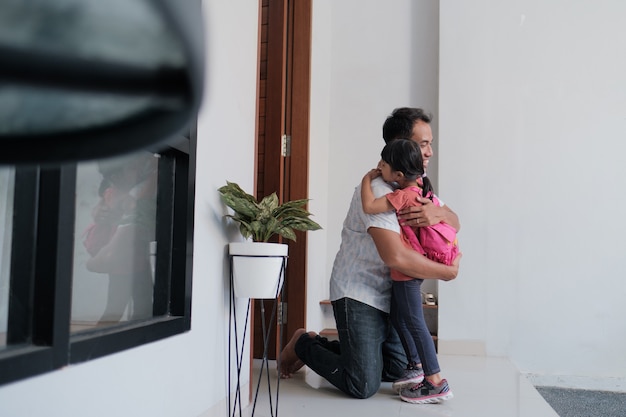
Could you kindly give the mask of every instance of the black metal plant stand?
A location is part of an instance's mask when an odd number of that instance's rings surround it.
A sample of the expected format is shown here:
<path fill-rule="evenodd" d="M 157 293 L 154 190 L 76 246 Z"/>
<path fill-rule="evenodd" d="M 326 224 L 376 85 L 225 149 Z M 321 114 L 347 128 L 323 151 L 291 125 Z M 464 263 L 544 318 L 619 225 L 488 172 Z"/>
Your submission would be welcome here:
<path fill-rule="evenodd" d="M 242 416 L 240 379 L 243 357 L 252 299 L 248 299 L 241 346 L 238 343 L 238 331 L 233 278 L 233 257 L 242 257 L 283 258 L 278 281 L 283 283 L 278 288 L 273 303 L 270 321 L 272 323 L 277 314 L 279 301 L 284 295 L 285 275 L 287 256 L 263 256 L 241 255 L 230 255 L 230 303 L 229 320 L 229 352 L 228 357 L 229 365 L 228 388 L 228 407 L 229 417 L 235 417 L 238 409 L 238 416 Z M 268 357 L 268 348 L 272 327 L 268 328 L 265 318 L 265 303 L 261 301 L 261 319 L 263 339 L 263 357 L 254 395 L 250 417 L 254 416 L 257 401 L 264 371 L 266 375 L 271 417 L 278 417 L 278 407 L 280 376 L 277 376 L 275 398 L 274 402 L 272 396 L 272 386 L 270 381 Z M 236 382 L 235 398 L 231 399 L 231 375 L 230 368 L 233 344 L 236 352 Z M 279 346 L 282 346 L 283 332 L 282 320 L 279 320 Z M 280 348 L 277 357 L 277 362 L 280 367 Z"/>

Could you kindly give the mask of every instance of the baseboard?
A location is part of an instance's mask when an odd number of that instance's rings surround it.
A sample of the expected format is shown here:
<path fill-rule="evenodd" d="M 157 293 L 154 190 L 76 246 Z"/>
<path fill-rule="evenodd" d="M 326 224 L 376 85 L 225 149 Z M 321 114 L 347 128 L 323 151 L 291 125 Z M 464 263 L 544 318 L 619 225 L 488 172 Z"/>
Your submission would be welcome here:
<path fill-rule="evenodd" d="M 486 349 L 484 341 L 478 340 L 446 340 L 438 339 L 438 353 L 448 355 L 456 355 L 479 356 L 486 356 Z"/>

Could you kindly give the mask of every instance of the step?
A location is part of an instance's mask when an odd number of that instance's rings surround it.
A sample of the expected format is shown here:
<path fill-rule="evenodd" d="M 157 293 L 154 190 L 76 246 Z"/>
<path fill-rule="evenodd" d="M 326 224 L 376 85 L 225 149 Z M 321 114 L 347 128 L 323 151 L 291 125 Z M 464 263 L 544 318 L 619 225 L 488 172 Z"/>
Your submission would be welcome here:
<path fill-rule="evenodd" d="M 338 332 L 336 329 L 332 328 L 325 328 L 319 332 L 319 335 L 325 337 L 329 339 L 338 339 Z"/>
<path fill-rule="evenodd" d="M 331 328 L 325 328 L 319 332 L 319 335 L 331 339 L 338 339 L 338 333 L 337 329 Z M 436 343 L 438 339 L 437 335 L 431 334 L 432 340 Z"/>
<path fill-rule="evenodd" d="M 319 301 L 319 304 L 323 306 L 328 305 L 332 305 L 331 301 L 327 299 L 326 299 Z M 428 309 L 437 309 L 438 307 L 438 305 L 422 304 L 423 308 Z"/>
<path fill-rule="evenodd" d="M 338 340 L 338 331 L 334 328 L 323 328 L 319 333 L 319 335 L 327 338 L 330 340 Z M 327 299 L 323 299 L 318 303 L 323 306 L 331 305 L 331 301 Z M 438 349 L 438 338 L 436 334 L 430 334 L 435 344 L 435 348 Z M 428 309 L 436 309 L 439 307 L 436 305 L 429 305 L 423 304 L 423 308 Z"/>

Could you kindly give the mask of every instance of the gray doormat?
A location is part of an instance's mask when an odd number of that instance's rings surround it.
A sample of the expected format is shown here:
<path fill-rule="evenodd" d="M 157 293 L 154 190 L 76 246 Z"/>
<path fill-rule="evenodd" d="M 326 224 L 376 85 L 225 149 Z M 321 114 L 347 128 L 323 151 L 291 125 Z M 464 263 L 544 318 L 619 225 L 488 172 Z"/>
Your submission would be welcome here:
<path fill-rule="evenodd" d="M 626 417 L 626 393 L 572 389 L 567 389 L 552 387 L 535 387 L 544 398 L 557 413 L 561 417 Z"/>

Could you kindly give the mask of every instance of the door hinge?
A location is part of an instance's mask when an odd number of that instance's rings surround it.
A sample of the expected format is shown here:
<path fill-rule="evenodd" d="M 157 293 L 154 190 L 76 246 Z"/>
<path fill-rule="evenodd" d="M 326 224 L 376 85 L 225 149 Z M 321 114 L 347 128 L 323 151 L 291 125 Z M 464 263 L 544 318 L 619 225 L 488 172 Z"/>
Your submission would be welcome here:
<path fill-rule="evenodd" d="M 287 322 L 287 303 L 285 302 L 279 302 L 278 305 L 278 310 L 277 317 L 278 325 L 286 324 Z"/>
<path fill-rule="evenodd" d="M 283 157 L 287 157 L 290 156 L 291 152 L 291 136 L 289 135 L 283 135 L 281 141 L 281 153 Z"/>

